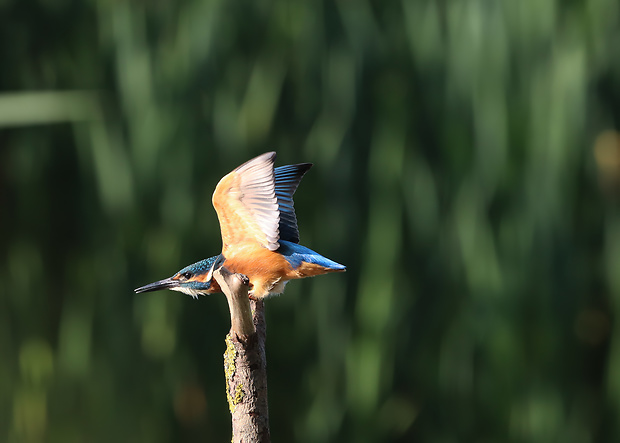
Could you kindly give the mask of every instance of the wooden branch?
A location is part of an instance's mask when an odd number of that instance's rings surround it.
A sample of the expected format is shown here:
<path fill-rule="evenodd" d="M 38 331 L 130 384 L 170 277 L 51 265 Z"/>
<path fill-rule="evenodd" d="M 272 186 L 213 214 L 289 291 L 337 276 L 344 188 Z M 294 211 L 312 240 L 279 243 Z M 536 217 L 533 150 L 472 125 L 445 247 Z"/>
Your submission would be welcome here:
<path fill-rule="evenodd" d="M 227 269 L 222 267 L 214 272 L 214 277 L 220 286 L 227 299 L 231 318 L 231 333 L 236 334 L 238 338 L 245 339 L 256 332 L 252 319 L 252 314 L 248 295 L 249 281 L 247 277 L 241 274 L 232 274 Z"/>
<path fill-rule="evenodd" d="M 266 365 L 265 348 L 266 329 L 263 302 L 259 300 L 248 300 L 249 279 L 241 274 L 232 274 L 225 267 L 214 271 L 214 277 L 220 286 L 228 301 L 231 318 L 231 329 L 226 338 L 226 350 L 224 356 L 224 365 L 227 387 L 227 397 L 232 420 L 233 443 L 270 443 L 270 436 L 268 414 Z"/>

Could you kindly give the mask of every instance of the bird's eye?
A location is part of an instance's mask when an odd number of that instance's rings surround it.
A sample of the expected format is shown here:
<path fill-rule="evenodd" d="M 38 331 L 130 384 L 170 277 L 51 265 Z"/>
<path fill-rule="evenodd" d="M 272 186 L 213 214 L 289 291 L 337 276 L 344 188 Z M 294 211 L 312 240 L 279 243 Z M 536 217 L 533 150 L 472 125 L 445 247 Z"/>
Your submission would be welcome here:
<path fill-rule="evenodd" d="M 187 280 L 188 280 L 192 277 L 192 273 L 190 272 L 186 272 L 182 274 L 182 277 Z"/>

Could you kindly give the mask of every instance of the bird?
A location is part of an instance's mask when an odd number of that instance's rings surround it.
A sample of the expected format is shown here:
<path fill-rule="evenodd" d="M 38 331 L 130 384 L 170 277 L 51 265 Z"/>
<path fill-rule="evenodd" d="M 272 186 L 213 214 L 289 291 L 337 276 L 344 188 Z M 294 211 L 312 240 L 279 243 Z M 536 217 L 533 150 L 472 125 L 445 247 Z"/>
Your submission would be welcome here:
<path fill-rule="evenodd" d="M 299 231 L 294 207 L 293 196 L 304 174 L 312 167 L 312 163 L 304 163 L 275 167 L 276 152 L 267 152 L 244 163 L 222 178 L 217 185 L 212 197 L 212 202 L 218 217 L 222 240 L 222 249 L 220 254 L 199 261 L 183 268 L 170 277 L 135 289 L 135 294 L 166 289 L 182 292 L 196 299 L 200 296 L 223 292 L 212 274 L 223 266 L 230 272 L 245 275 L 249 281 L 249 298 L 260 300 L 283 292 L 286 284 L 291 280 L 344 271 L 347 267 L 337 263 L 300 244 Z"/>

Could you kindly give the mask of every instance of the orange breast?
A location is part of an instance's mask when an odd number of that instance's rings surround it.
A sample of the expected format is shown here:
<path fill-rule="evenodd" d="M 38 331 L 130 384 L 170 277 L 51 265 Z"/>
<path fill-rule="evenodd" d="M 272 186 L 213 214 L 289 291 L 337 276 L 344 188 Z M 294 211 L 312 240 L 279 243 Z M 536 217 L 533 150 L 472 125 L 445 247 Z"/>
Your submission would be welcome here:
<path fill-rule="evenodd" d="M 282 255 L 262 247 L 256 244 L 247 244 L 243 245 L 235 245 L 234 249 L 230 248 L 226 257 L 225 265 L 230 271 L 243 274 L 252 279 L 252 277 L 275 278 L 282 278 L 289 274 L 292 270 L 291 266 Z"/>
<path fill-rule="evenodd" d="M 246 243 L 229 249 L 224 265 L 228 269 L 232 272 L 244 274 L 250 279 L 253 295 L 257 298 L 261 298 L 267 295 L 276 283 L 299 277 L 288 262 L 281 254 L 271 251 L 259 245 L 252 243 Z"/>

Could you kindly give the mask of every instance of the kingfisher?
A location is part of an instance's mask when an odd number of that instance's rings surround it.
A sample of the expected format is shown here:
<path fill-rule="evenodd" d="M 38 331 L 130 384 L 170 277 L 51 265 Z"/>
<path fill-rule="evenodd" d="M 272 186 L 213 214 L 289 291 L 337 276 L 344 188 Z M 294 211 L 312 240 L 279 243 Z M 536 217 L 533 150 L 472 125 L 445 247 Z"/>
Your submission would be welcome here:
<path fill-rule="evenodd" d="M 221 267 L 249 277 L 249 298 L 263 299 L 271 295 L 282 293 L 288 281 L 334 272 L 344 272 L 347 268 L 299 244 L 299 233 L 293 200 L 293 196 L 303 176 L 313 164 L 305 163 L 274 167 L 276 152 L 268 152 L 246 162 L 222 178 L 216 187 L 212 199 L 219 221 L 222 239 L 222 250 L 220 254 L 197 262 L 185 267 L 171 277 L 134 289 L 138 293 L 167 289 L 183 292 L 197 299 L 199 295 L 205 295 L 222 292 L 219 286 L 212 273 Z"/>

